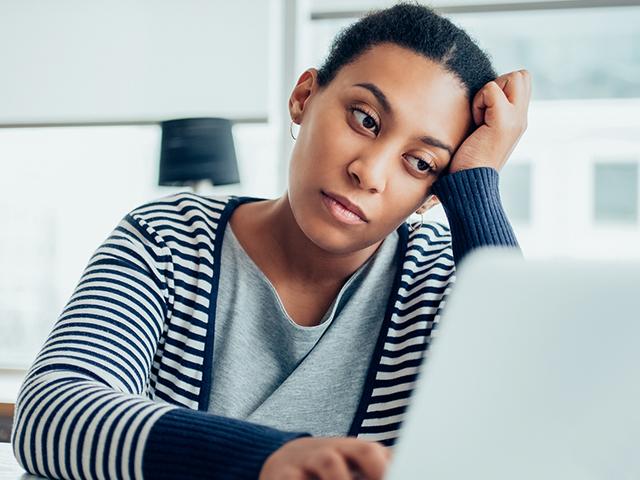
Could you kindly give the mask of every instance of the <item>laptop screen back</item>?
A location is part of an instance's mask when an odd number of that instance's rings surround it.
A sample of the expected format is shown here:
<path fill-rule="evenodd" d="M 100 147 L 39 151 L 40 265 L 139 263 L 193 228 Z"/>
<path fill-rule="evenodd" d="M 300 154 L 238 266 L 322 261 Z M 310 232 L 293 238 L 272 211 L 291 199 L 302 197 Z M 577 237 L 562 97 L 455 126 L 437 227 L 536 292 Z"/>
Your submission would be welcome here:
<path fill-rule="evenodd" d="M 479 251 L 462 264 L 434 340 L 427 353 L 387 478 L 394 480 L 420 478 L 431 480 L 457 479 L 496 480 L 556 478 L 565 479 L 640 479 L 640 264 L 592 263 L 561 261 L 524 262 L 519 256 L 499 251 Z"/>

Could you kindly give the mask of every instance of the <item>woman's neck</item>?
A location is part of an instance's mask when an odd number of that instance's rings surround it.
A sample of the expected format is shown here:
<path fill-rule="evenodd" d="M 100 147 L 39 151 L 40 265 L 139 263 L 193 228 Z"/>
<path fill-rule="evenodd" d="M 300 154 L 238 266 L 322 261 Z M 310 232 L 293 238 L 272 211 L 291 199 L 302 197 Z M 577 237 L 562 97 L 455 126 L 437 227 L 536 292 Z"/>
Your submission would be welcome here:
<path fill-rule="evenodd" d="M 298 282 L 319 287 L 331 288 L 342 284 L 375 253 L 381 242 L 359 251 L 339 254 L 325 251 L 309 239 L 300 228 L 293 215 L 287 193 L 278 199 L 244 204 L 236 208 L 230 220 L 234 233 L 247 252 L 269 278 L 277 281 Z"/>

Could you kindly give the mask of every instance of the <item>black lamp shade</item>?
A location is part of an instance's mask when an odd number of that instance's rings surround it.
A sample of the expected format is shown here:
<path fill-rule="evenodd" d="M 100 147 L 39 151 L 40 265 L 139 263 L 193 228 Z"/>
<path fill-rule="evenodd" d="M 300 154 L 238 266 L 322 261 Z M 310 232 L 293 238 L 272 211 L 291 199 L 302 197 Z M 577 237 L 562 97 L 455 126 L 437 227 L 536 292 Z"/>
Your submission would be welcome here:
<path fill-rule="evenodd" d="M 232 133 L 232 124 L 230 120 L 221 118 L 188 118 L 170 120 L 161 122 L 162 132 L 161 150 L 159 174 L 159 185 L 184 185 L 203 180 L 210 180 L 213 185 L 221 185 L 239 183 L 238 168 Z"/>

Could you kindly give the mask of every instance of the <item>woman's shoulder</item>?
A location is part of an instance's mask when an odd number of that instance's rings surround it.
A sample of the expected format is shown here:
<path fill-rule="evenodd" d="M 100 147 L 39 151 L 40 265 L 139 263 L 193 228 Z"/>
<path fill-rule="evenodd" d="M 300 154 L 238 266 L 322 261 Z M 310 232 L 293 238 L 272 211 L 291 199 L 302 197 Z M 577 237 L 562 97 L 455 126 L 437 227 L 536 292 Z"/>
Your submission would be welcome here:
<path fill-rule="evenodd" d="M 237 196 L 227 196 L 201 195 L 189 192 L 181 192 L 152 200 L 135 208 L 128 213 L 125 218 L 141 227 L 154 237 L 160 242 L 171 244 L 192 250 L 206 246 L 210 249 L 214 241 L 219 227 L 223 228 L 232 206 L 237 204 Z"/>
<path fill-rule="evenodd" d="M 186 191 L 165 196 L 151 200 L 135 208 L 129 212 L 129 215 L 147 220 L 151 220 L 158 217 L 165 217 L 169 215 L 176 217 L 180 217 L 191 216 L 195 214 L 209 216 L 207 217 L 218 218 L 225 208 L 237 198 L 235 196 L 209 195 L 201 195 Z"/>

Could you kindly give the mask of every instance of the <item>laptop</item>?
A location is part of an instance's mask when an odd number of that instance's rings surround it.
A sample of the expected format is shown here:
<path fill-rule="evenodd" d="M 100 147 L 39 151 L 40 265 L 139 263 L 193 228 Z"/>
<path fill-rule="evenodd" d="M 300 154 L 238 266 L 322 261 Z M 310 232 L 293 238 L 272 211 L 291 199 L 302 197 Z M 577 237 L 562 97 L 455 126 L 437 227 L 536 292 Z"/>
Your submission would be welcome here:
<path fill-rule="evenodd" d="M 386 478 L 390 480 L 424 479 L 523 480 L 557 479 L 568 480 L 640 480 L 640 264 L 628 262 L 524 261 L 519 254 L 496 249 L 478 251 L 462 262 L 437 331 L 427 354 Z"/>

